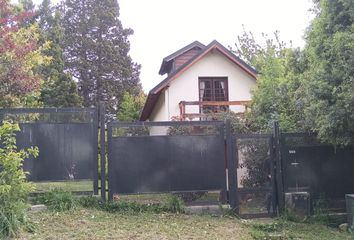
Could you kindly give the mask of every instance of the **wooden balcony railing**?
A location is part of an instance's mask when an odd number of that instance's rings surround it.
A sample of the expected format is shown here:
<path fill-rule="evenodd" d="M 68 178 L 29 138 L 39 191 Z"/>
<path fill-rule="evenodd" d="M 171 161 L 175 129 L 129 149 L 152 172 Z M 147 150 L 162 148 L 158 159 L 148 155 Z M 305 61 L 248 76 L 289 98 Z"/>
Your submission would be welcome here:
<path fill-rule="evenodd" d="M 222 108 L 224 106 L 228 107 L 231 106 L 241 106 L 245 107 L 245 113 L 248 109 L 248 105 L 250 104 L 250 101 L 182 101 L 179 103 L 180 113 L 180 119 L 183 120 L 192 120 L 196 118 L 205 118 L 209 116 L 212 114 L 217 114 L 223 111 Z M 186 113 L 186 106 L 199 106 L 200 112 L 198 113 Z M 211 107 L 211 111 L 210 113 L 211 114 L 203 113 L 203 107 Z M 244 114 L 242 113 L 238 113 L 242 116 Z"/>

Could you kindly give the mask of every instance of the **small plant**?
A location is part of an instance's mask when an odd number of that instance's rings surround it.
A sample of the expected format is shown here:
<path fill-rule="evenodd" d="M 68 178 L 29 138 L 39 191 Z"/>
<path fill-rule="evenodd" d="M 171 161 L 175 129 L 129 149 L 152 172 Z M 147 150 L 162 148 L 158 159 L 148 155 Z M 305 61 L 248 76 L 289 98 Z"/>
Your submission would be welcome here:
<path fill-rule="evenodd" d="M 176 196 L 171 196 L 165 204 L 157 203 L 142 204 L 137 202 L 117 201 L 109 201 L 105 202 L 92 196 L 83 197 L 79 198 L 77 202 L 83 207 L 88 208 L 93 208 L 105 211 L 112 213 L 120 212 L 121 213 L 139 213 L 143 212 L 160 213 L 165 212 L 180 213 L 184 213 L 184 204 L 182 200 Z"/>
<path fill-rule="evenodd" d="M 283 230 L 287 228 L 289 226 L 287 222 L 282 220 L 283 219 L 277 219 L 277 220 L 271 223 L 251 223 L 251 236 L 256 240 L 270 240 L 281 239 L 283 240 L 294 239 L 294 237 L 288 234 L 284 235 Z"/>
<path fill-rule="evenodd" d="M 281 231 L 285 226 L 285 225 L 284 221 L 278 221 L 274 222 L 266 224 L 254 224 L 253 223 L 252 228 L 263 232 L 274 232 Z"/>
<path fill-rule="evenodd" d="M 329 227 L 332 227 L 337 228 L 339 224 L 341 224 L 343 221 L 342 217 L 338 215 L 330 215 L 326 209 L 329 209 L 328 204 L 323 198 L 320 199 L 314 202 L 313 207 L 313 215 L 305 219 L 304 223 L 320 224 L 325 225 Z"/>
<path fill-rule="evenodd" d="M 165 204 L 165 209 L 170 212 L 175 213 L 183 213 L 185 212 L 185 208 L 184 201 L 179 197 L 175 195 L 171 195 L 168 199 L 166 203 Z"/>
<path fill-rule="evenodd" d="M 46 205 L 51 210 L 59 212 L 66 211 L 70 210 L 75 208 L 77 204 L 76 203 L 77 200 L 75 196 L 70 192 L 65 191 L 60 189 L 55 189 L 38 196 L 36 200 L 38 202 Z"/>
<path fill-rule="evenodd" d="M 288 209 L 284 209 L 280 217 L 281 220 L 286 221 L 296 222 L 300 222 L 304 219 L 300 219 L 297 215 L 296 217 L 296 214 Z"/>
<path fill-rule="evenodd" d="M 86 196 L 84 197 L 80 197 L 78 200 L 78 204 L 82 206 L 82 207 L 89 208 L 94 208 L 98 209 L 101 208 L 102 204 L 103 204 L 102 200 L 96 197 L 92 196 Z"/>
<path fill-rule="evenodd" d="M 4 121 L 0 129 L 0 239 L 9 236 L 13 236 L 21 227 L 21 226 L 26 224 L 27 197 L 29 193 L 33 188 L 31 184 L 27 182 L 26 177 L 27 173 L 23 171 L 23 161 L 30 156 L 36 157 L 38 154 L 38 148 L 31 148 L 24 150 L 18 150 L 16 146 L 16 132 L 20 130 L 19 125 Z"/>
<path fill-rule="evenodd" d="M 203 197 L 204 196 L 206 196 L 208 192 L 206 191 L 202 191 L 204 192 L 186 192 L 173 194 L 175 195 L 181 199 L 185 202 L 192 202 Z"/>

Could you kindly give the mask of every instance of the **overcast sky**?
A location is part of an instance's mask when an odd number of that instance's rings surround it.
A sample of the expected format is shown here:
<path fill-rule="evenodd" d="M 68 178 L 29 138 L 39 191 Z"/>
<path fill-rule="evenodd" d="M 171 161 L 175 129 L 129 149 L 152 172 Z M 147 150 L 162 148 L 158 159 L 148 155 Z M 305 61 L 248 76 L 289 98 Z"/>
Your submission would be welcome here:
<path fill-rule="evenodd" d="M 248 30 L 259 36 L 262 32 L 270 34 L 279 29 L 282 40 L 291 41 L 295 47 L 304 45 L 303 34 L 313 16 L 309 11 L 312 5 L 311 0 L 118 0 L 120 7 L 120 18 L 124 27 L 128 27 L 134 29 L 134 35 L 130 37 L 131 47 L 131 55 L 134 61 L 142 65 L 140 78 L 145 92 L 147 92 L 161 81 L 164 77 L 157 74 L 163 58 L 190 43 L 197 40 L 206 45 L 215 39 L 226 47 L 234 45 L 238 35 L 242 33 L 242 24 Z M 42 0 L 35 0 L 36 4 Z"/>

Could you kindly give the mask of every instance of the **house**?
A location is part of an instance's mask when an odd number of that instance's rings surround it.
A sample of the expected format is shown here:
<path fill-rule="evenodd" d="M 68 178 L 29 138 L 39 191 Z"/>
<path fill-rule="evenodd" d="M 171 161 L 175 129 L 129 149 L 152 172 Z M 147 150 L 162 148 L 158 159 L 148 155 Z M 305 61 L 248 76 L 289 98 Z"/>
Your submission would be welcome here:
<path fill-rule="evenodd" d="M 167 74 L 167 77 L 153 88 L 149 93 L 140 118 L 141 121 L 170 121 L 171 119 L 188 120 L 198 120 L 203 119 L 210 112 L 219 112 L 228 109 L 237 113 L 241 113 L 245 111 L 246 105 L 251 99 L 251 89 L 256 85 L 256 71 L 251 67 L 218 42 L 213 40 L 207 47 L 200 42 L 196 41 L 167 56 L 163 60 L 159 72 L 160 75 Z"/>

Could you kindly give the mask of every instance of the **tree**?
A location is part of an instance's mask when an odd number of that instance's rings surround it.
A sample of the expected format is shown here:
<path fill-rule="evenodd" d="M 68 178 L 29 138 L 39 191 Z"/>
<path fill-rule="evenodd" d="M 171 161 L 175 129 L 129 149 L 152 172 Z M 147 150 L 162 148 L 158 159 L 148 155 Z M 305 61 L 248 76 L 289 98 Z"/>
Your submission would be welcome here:
<path fill-rule="evenodd" d="M 35 10 L 35 5 L 32 0 L 20 0 L 18 1 L 25 11 L 34 12 Z"/>
<path fill-rule="evenodd" d="M 279 32 L 275 32 L 274 38 L 269 38 L 267 35 L 263 34 L 265 44 L 258 44 L 252 34 L 244 31 L 243 35 L 238 37 L 238 41 L 235 45 L 236 49 L 234 53 L 256 68 L 258 72 L 257 85 L 252 94 L 251 112 L 248 116 L 248 122 L 252 131 L 269 131 L 272 127 L 273 121 L 279 121 L 282 130 L 287 131 L 303 130 L 303 105 L 297 92 L 301 85 L 300 84 L 301 75 L 306 67 L 306 62 L 302 52 L 298 49 L 289 48 L 279 37 Z"/>
<path fill-rule="evenodd" d="M 44 0 L 41 5 L 38 11 L 38 22 L 41 32 L 41 36 L 40 40 L 43 44 L 48 43 L 48 48 L 42 53 L 46 56 L 51 59 L 50 63 L 37 69 L 44 81 L 41 91 L 41 99 L 45 106 L 52 107 L 74 107 L 81 106 L 81 99 L 78 93 L 76 84 L 69 73 L 64 73 L 64 67 L 63 50 L 61 46 L 63 39 L 63 31 L 60 25 L 60 17 L 59 12 L 55 12 L 51 5 L 50 0 Z"/>
<path fill-rule="evenodd" d="M 336 145 L 346 145 L 354 142 L 354 23 L 354 5 L 352 0 L 321 0 L 315 2 L 315 8 L 317 16 L 313 21 L 306 35 L 307 43 L 305 50 L 308 56 L 309 66 L 303 81 L 303 94 L 305 97 L 305 113 L 307 125 L 313 130 L 319 133 L 319 137 L 324 141 Z"/>
<path fill-rule="evenodd" d="M 10 5 L 8 0 L 0 0 L 0 107 L 29 106 L 37 105 L 40 85 L 40 77 L 33 71 L 39 66 L 47 62 L 48 59 L 41 54 L 42 47 L 38 47 L 38 37 L 39 39 L 38 28 L 34 25 L 24 26 L 25 21 L 33 15 L 27 11 L 17 12 L 14 6 Z"/>
<path fill-rule="evenodd" d="M 135 96 L 141 91 L 139 80 L 140 65 L 133 63 L 129 53 L 130 46 L 128 38 L 133 32 L 131 29 L 124 29 L 119 19 L 119 7 L 116 0 L 104 0 L 100 1 L 88 0 L 66 0 L 62 8 L 65 33 L 64 49 L 65 49 L 66 68 L 78 81 L 80 93 L 83 97 L 83 103 L 85 107 L 95 105 L 101 101 L 105 102 L 107 111 L 110 116 L 115 116 L 125 91 Z"/>
<path fill-rule="evenodd" d="M 143 108 L 145 102 L 146 96 L 142 91 L 138 96 L 134 96 L 130 94 L 126 91 L 123 96 L 121 104 L 117 114 L 117 119 L 120 121 L 135 121 L 139 120 L 140 114 Z"/>

